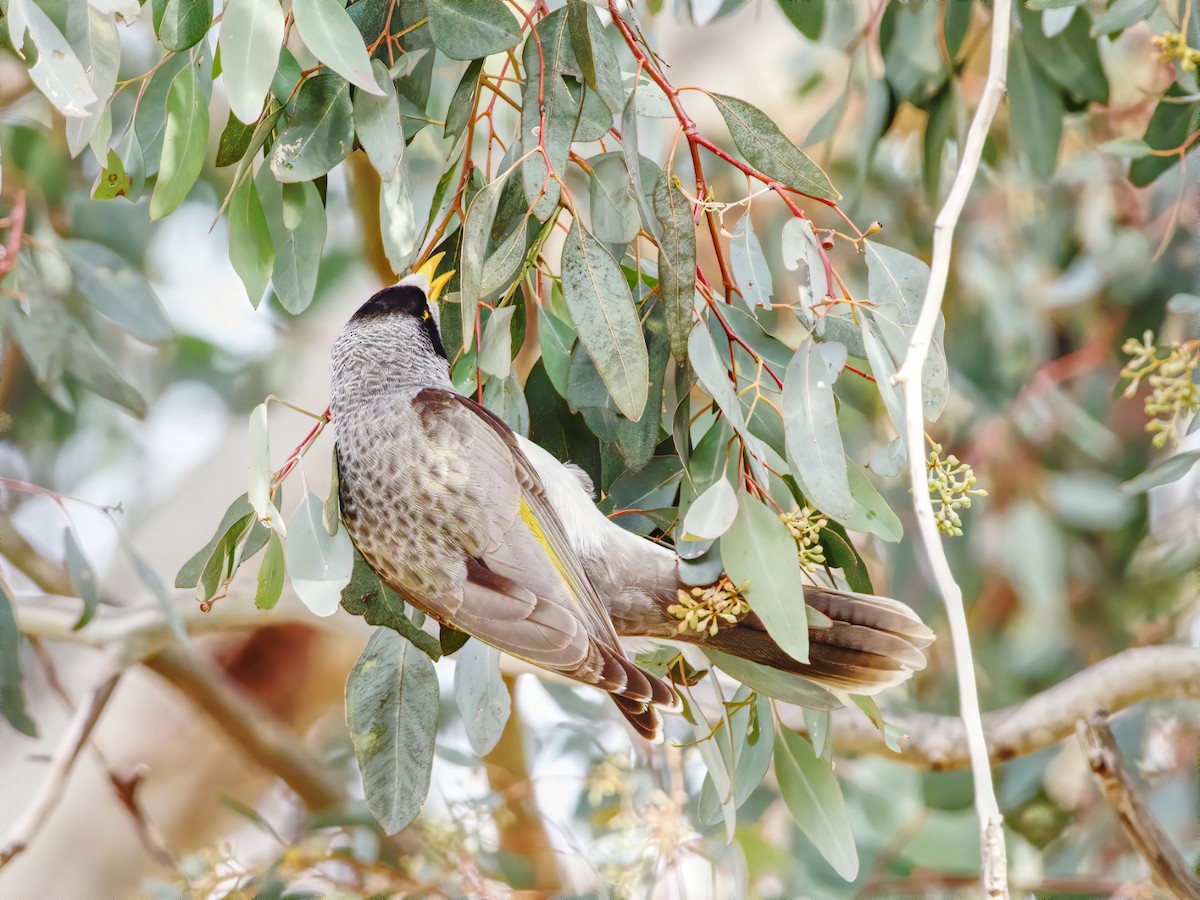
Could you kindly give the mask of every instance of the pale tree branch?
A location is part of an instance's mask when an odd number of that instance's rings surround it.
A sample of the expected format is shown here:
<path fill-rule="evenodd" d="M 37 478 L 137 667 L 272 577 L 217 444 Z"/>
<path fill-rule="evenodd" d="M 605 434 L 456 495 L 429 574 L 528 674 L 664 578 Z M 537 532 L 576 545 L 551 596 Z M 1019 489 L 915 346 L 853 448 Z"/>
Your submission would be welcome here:
<path fill-rule="evenodd" d="M 893 381 L 904 389 L 904 427 L 917 527 L 947 611 L 959 689 L 960 714 L 964 725 L 973 776 L 976 809 L 981 830 L 982 886 L 986 897 L 1003 898 L 1009 896 L 1002 817 L 996 800 L 979 704 L 969 632 L 960 588 L 951 572 L 935 521 L 929 490 L 924 448 L 924 393 L 921 378 L 944 297 L 952 252 L 954 232 L 979 166 L 986 138 L 1005 89 L 1012 0 L 995 0 L 992 11 L 991 46 L 987 81 L 967 135 L 956 177 L 934 225 L 930 279 L 906 355 Z"/>
<path fill-rule="evenodd" d="M 51 759 L 48 769 L 34 798 L 0 843 L 0 869 L 26 849 L 44 825 L 59 802 L 75 763 L 91 736 L 115 689 L 121 673 L 116 672 L 103 680 L 93 691 L 87 701 L 78 707 Z"/>
<path fill-rule="evenodd" d="M 1078 738 L 1103 796 L 1113 811 L 1130 842 L 1150 868 L 1156 882 L 1178 897 L 1200 897 L 1200 879 L 1162 830 L 1137 792 L 1123 762 L 1121 754 L 1107 720 L 1107 715 L 1101 712 L 1078 722 L 1077 729 Z"/>

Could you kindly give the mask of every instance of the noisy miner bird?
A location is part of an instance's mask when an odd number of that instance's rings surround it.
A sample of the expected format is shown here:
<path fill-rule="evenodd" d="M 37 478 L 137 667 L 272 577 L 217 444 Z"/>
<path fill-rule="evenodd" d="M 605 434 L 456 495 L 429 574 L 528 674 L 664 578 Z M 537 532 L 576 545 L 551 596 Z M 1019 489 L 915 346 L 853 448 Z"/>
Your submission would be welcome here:
<path fill-rule="evenodd" d="M 802 664 L 781 650 L 752 611 L 712 632 L 679 631 L 679 621 L 666 608 L 678 601 L 677 557 L 671 549 L 626 531 L 605 517 L 594 504 L 586 475 L 513 432 L 501 419 L 454 388 L 438 327 L 436 300 L 452 273 L 435 275 L 441 253 L 395 284 L 376 293 L 353 314 L 332 351 L 332 396 L 342 515 L 352 540 L 369 565 L 403 598 L 430 616 L 527 662 L 608 692 L 638 733 L 651 741 L 662 737 L 657 707 L 675 710 L 680 702 L 673 687 L 627 660 L 620 636 L 684 641 L 802 676 L 823 685 L 853 693 L 869 694 L 904 681 L 927 663 L 923 651 L 935 636 L 908 606 L 891 599 L 805 586 L 803 600 L 833 621 L 829 628 L 810 627 L 810 661 Z"/>

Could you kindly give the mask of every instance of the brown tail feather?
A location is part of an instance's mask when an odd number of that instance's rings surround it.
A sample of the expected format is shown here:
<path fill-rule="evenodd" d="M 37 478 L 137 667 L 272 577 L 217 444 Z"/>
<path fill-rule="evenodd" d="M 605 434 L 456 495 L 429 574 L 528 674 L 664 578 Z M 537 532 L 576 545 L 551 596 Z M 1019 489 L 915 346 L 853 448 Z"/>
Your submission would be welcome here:
<path fill-rule="evenodd" d="M 598 645 L 594 645 L 601 656 L 601 676 L 594 684 L 610 693 L 615 703 L 640 735 L 650 741 L 656 742 L 662 739 L 661 721 L 655 707 L 661 707 L 673 712 L 681 708 L 681 702 L 674 688 L 662 680 L 651 675 L 623 656 Z"/>
<path fill-rule="evenodd" d="M 637 701 L 618 694 L 610 694 L 618 708 L 641 737 L 653 743 L 662 742 L 662 726 L 661 719 L 655 707 L 644 702 Z"/>
<path fill-rule="evenodd" d="M 869 694 L 903 682 L 927 665 L 924 650 L 934 639 L 933 632 L 904 604 L 887 598 L 809 588 L 804 595 L 807 603 L 833 620 L 829 628 L 809 627 L 809 663 L 800 663 L 784 652 L 767 633 L 760 620 L 752 614 L 731 627 L 722 628 L 714 635 L 700 636 L 701 646 L 718 650 L 764 665 L 797 674 L 823 685 L 857 693 Z"/>

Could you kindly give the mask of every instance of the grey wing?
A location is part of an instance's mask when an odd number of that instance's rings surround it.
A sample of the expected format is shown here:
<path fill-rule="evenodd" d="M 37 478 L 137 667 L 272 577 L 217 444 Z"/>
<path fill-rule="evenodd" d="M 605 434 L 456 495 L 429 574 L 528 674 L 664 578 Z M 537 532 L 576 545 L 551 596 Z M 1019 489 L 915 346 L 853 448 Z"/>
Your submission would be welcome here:
<path fill-rule="evenodd" d="M 467 553 L 465 583 L 460 596 L 444 604 L 446 616 L 455 626 L 515 656 L 636 700 L 672 704 L 675 696 L 659 680 L 650 678 L 626 659 L 615 630 L 602 601 L 573 550 L 532 466 L 521 451 L 511 430 L 500 419 L 466 397 L 441 389 L 424 389 L 413 400 L 431 442 L 443 444 L 447 453 L 467 460 L 471 483 L 466 498 L 469 515 L 458 517 L 454 536 Z"/>

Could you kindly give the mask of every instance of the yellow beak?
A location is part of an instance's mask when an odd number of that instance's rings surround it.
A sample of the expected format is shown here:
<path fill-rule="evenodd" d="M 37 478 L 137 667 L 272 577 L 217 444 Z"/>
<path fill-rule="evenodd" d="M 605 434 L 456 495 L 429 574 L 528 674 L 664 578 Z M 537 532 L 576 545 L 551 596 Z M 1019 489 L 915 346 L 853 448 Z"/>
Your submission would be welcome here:
<path fill-rule="evenodd" d="M 454 269 L 437 276 L 437 268 L 446 253 L 436 253 L 428 259 L 416 270 L 416 274 L 423 275 L 429 281 L 428 300 L 431 304 L 437 301 L 440 294 L 454 274 Z"/>

